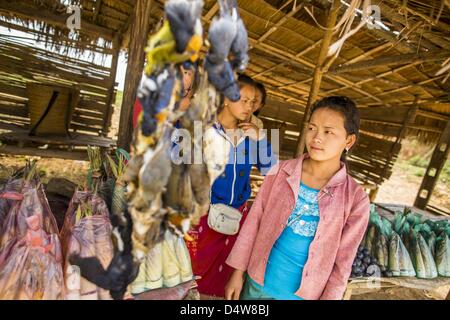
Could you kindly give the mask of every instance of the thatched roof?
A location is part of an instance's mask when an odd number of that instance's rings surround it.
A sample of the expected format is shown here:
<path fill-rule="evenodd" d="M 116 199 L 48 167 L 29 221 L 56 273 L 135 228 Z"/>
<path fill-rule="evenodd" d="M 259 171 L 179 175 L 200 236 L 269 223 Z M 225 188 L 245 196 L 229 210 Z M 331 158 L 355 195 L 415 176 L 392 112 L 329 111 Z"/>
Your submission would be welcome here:
<path fill-rule="evenodd" d="M 347 95 L 355 101 L 360 108 L 362 116 L 360 151 L 355 154 L 355 175 L 362 174 L 361 179 L 379 183 L 390 174 L 390 170 L 398 152 L 402 133 L 417 136 L 424 142 L 436 143 L 450 116 L 450 104 L 448 70 L 440 75 L 435 75 L 450 56 L 450 8 L 445 0 L 431 0 L 426 2 L 413 0 L 373 0 L 372 4 L 380 7 L 382 28 L 362 28 L 345 42 L 337 58 L 325 70 L 316 99 L 328 95 Z M 298 143 L 304 113 L 325 32 L 331 0 L 238 0 L 239 10 L 249 32 L 250 52 L 250 62 L 246 73 L 265 84 L 269 95 L 268 103 L 260 114 L 267 128 L 282 128 L 281 151 L 286 157 L 293 156 Z M 42 36 L 52 45 L 68 45 L 80 50 L 91 50 L 112 53 L 111 43 L 117 43 L 126 48 L 130 36 L 130 25 L 134 18 L 135 0 L 19 0 L 11 3 L 7 0 L 0 0 L 0 26 L 20 25 L 22 29 Z M 82 28 L 74 35 L 69 33 L 64 23 L 69 15 L 64 10 L 68 3 L 81 4 Z M 217 0 L 204 0 L 204 22 L 205 31 L 218 10 Z M 163 0 L 152 0 L 151 25 L 156 26 L 163 16 Z M 415 100 L 418 107 L 413 122 L 402 128 Z M 338 14 L 338 21 L 344 14 L 350 0 L 344 0 L 341 4 Z M 356 26 L 362 17 L 356 16 L 352 26 Z M 337 32 L 332 39 L 332 43 L 341 35 Z"/>
<path fill-rule="evenodd" d="M 450 114 L 450 103 L 448 73 L 435 76 L 441 65 L 450 55 L 450 8 L 441 1 L 428 1 L 427 5 L 419 1 L 407 1 L 406 6 L 402 8 L 402 1 L 385 1 L 376 0 L 371 2 L 381 8 L 381 22 L 391 30 L 363 28 L 345 42 L 340 54 L 325 74 L 320 87 L 319 97 L 334 94 L 347 95 L 356 101 L 359 107 L 384 107 L 397 108 L 401 106 L 410 107 L 418 95 L 419 111 L 414 125 L 408 130 L 408 134 L 419 135 L 424 142 L 432 142 L 436 141 Z M 330 5 L 330 1 L 258 0 L 242 0 L 238 2 L 241 15 L 248 29 L 250 45 L 250 64 L 246 73 L 265 84 L 273 103 L 261 114 L 271 120 L 299 126 L 309 93 L 313 74 L 324 33 L 322 26 L 326 25 L 327 11 Z M 217 0 L 206 0 L 204 10 L 205 30 L 218 9 Z M 157 0 L 152 15 L 153 21 L 157 23 L 163 14 L 163 0 Z M 401 124 L 403 119 L 391 119 L 384 117 L 379 125 Z M 343 4 L 339 14 L 342 15 L 347 7 Z M 317 22 L 311 17 L 308 11 L 312 13 Z M 369 119 L 371 112 L 366 112 Z"/>
<path fill-rule="evenodd" d="M 394 106 L 411 104 L 415 95 L 419 95 L 424 110 L 449 115 L 449 106 L 441 103 L 449 102 L 448 81 L 442 82 L 447 74 L 434 76 L 443 61 L 449 57 L 450 47 L 449 34 L 450 8 L 441 1 L 435 0 L 424 3 L 420 1 L 376 0 L 371 3 L 380 7 L 382 23 L 391 30 L 364 28 L 348 39 L 338 57 L 330 67 L 322 83 L 320 96 L 332 94 L 345 94 L 355 99 L 359 106 Z M 249 31 L 251 50 L 251 63 L 247 72 L 266 84 L 269 89 L 270 95 L 299 106 L 300 111 L 308 96 L 311 79 L 324 31 L 321 27 L 326 25 L 327 13 L 330 2 L 325 0 L 251 0 L 239 0 L 240 13 Z M 12 3 L 6 0 L 0 0 L 1 26 L 8 26 L 7 21 L 21 21 L 37 33 L 55 43 L 64 44 L 66 40 L 82 49 L 98 43 L 100 38 L 109 42 L 120 35 L 127 40 L 127 31 L 133 18 L 134 0 L 19 0 Z M 65 25 L 67 17 L 66 7 L 69 3 L 81 5 L 82 29 L 72 36 Z M 208 23 L 218 10 L 217 0 L 205 0 L 204 19 Z M 163 16 L 163 0 L 154 0 L 151 23 L 156 24 Z M 383 64 L 380 58 L 400 57 Z M 367 60 L 375 59 L 375 65 L 367 66 Z M 342 4 L 340 15 L 348 8 Z M 315 22 L 308 11 L 316 18 Z"/>

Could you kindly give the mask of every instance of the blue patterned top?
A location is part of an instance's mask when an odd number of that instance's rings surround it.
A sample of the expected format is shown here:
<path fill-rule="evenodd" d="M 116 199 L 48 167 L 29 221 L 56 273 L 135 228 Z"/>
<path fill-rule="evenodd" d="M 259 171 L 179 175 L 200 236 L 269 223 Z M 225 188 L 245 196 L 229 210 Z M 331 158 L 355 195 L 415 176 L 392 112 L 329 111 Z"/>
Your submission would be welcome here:
<path fill-rule="evenodd" d="M 309 251 L 309 247 L 315 235 L 319 220 L 318 194 L 319 190 L 311 188 L 301 183 L 296 205 L 289 218 L 287 226 L 275 243 L 271 251 L 266 268 L 265 276 L 264 287 L 259 286 L 256 282 L 252 281 L 253 285 L 258 286 L 265 295 L 278 299 L 287 300 L 299 300 L 300 298 L 294 294 L 300 286 L 302 276 L 303 268 L 308 258 Z"/>

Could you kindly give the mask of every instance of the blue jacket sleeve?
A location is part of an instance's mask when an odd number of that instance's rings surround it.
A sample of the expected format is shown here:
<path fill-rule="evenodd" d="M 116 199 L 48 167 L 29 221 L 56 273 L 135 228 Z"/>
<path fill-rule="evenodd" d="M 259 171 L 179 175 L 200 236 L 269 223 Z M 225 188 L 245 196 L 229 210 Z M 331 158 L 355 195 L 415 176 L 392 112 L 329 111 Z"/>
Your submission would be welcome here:
<path fill-rule="evenodd" d="M 258 141 L 256 141 L 257 148 L 257 160 L 256 165 L 258 169 L 261 173 L 262 175 L 266 175 L 272 166 L 274 166 L 278 161 L 276 154 L 272 151 L 272 146 L 267 139 L 267 137 L 264 137 L 264 138 Z"/>

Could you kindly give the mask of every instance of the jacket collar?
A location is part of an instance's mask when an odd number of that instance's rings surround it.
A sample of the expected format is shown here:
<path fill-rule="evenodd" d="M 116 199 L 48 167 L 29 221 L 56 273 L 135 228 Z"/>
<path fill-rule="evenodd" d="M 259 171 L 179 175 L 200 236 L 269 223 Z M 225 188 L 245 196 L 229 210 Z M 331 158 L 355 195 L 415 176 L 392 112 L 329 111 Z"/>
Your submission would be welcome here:
<path fill-rule="evenodd" d="M 294 193 L 296 200 L 298 196 L 298 191 L 301 179 L 302 166 L 305 159 L 309 158 L 309 154 L 305 153 L 294 161 L 289 161 L 286 166 L 282 169 L 288 174 L 287 181 Z M 335 187 L 345 182 L 347 176 L 347 172 L 345 164 L 341 160 L 341 167 L 322 189 L 326 191 L 329 188 Z"/>
<path fill-rule="evenodd" d="M 237 147 L 239 145 L 248 138 L 247 136 L 243 135 L 239 140 L 237 143 L 237 145 L 235 146 L 233 142 L 227 134 L 225 129 L 219 121 L 217 119 L 213 125 L 213 126 L 220 135 L 232 145 L 232 147 Z"/>

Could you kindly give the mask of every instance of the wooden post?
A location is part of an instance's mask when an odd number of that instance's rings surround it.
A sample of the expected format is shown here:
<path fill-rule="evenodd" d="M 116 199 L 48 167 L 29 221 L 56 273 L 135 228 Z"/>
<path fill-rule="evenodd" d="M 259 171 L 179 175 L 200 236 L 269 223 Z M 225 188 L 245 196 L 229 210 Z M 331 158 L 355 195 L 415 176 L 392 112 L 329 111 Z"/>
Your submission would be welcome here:
<path fill-rule="evenodd" d="M 424 53 L 412 53 L 404 54 L 382 57 L 366 60 L 361 61 L 350 64 L 335 67 L 329 70 L 329 72 L 334 74 L 366 70 L 377 67 L 382 66 L 386 66 L 404 64 L 421 63 L 425 62 L 434 61 L 444 60 L 450 55 L 450 51 L 444 50 L 435 51 Z"/>
<path fill-rule="evenodd" d="M 104 115 L 104 119 L 102 132 L 102 136 L 107 136 L 110 127 L 113 110 L 112 106 L 114 102 L 115 95 L 114 91 L 115 87 L 115 82 L 116 76 L 119 57 L 120 53 L 121 35 L 119 35 L 114 38 L 113 43 L 113 47 L 114 51 L 112 59 L 111 67 L 110 72 L 110 83 L 107 100 L 107 105 L 106 114 Z"/>
<path fill-rule="evenodd" d="M 442 133 L 433 153 L 429 164 L 415 200 L 414 206 L 420 209 L 425 210 L 429 201 L 441 171 L 443 167 L 448 156 L 450 143 L 450 119 L 449 117 L 446 127 Z"/>
<path fill-rule="evenodd" d="M 318 59 L 317 64 L 314 70 L 313 80 L 305 110 L 300 133 L 298 140 L 298 144 L 295 156 L 299 156 L 303 153 L 305 146 L 305 138 L 306 128 L 310 115 L 311 107 L 319 91 L 320 86 L 323 73 L 324 62 L 325 62 L 327 55 L 329 46 L 331 42 L 333 34 L 333 29 L 336 23 L 337 17 L 338 12 L 340 7 L 340 0 L 334 0 L 329 13 L 328 18 L 327 29 L 324 35 Z"/>
<path fill-rule="evenodd" d="M 379 184 L 382 184 L 383 178 L 386 174 L 389 168 L 389 165 L 393 158 L 395 151 L 400 148 L 401 142 L 405 136 L 409 125 L 414 123 L 416 114 L 417 114 L 419 97 L 415 96 L 414 102 L 408 111 L 406 115 L 401 129 L 397 136 L 395 143 L 392 146 L 382 172 L 379 178 Z M 374 198 L 377 195 L 375 194 Z"/>
<path fill-rule="evenodd" d="M 369 193 L 369 198 L 371 202 L 374 202 L 378 193 L 379 189 L 379 188 L 377 185 L 376 187 L 370 190 Z"/>
<path fill-rule="evenodd" d="M 118 146 L 129 151 L 133 128 L 132 123 L 133 108 L 136 97 L 138 86 L 141 78 L 144 65 L 145 57 L 144 49 L 147 43 L 147 39 L 150 29 L 149 20 L 150 22 L 150 10 L 152 1 L 148 0 L 137 0 L 134 10 L 134 19 L 131 26 L 131 37 L 129 45 L 128 57 L 128 61 L 125 80 L 118 135 Z"/>

